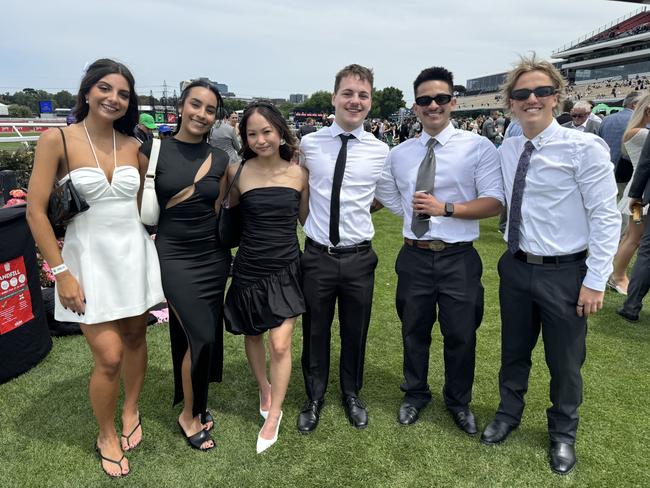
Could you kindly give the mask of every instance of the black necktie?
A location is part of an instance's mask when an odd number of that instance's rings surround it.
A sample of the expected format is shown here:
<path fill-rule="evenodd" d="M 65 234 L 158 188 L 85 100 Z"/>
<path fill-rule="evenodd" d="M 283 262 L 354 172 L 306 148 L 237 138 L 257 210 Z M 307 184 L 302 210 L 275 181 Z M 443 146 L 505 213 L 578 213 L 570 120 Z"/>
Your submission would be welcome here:
<path fill-rule="evenodd" d="M 527 140 L 524 150 L 521 155 L 519 160 L 514 179 L 509 212 L 508 233 L 508 249 L 513 255 L 519 250 L 521 215 L 521 209 L 526 180 L 526 175 L 529 168 L 531 156 L 534 149 L 533 143 Z"/>
<path fill-rule="evenodd" d="M 340 192 L 345 169 L 347 154 L 347 144 L 350 139 L 355 137 L 352 135 L 339 134 L 342 144 L 338 154 L 334 171 L 332 189 L 330 208 L 330 217 L 329 236 L 331 244 L 335 246 L 340 242 L 339 229 L 340 203 Z"/>

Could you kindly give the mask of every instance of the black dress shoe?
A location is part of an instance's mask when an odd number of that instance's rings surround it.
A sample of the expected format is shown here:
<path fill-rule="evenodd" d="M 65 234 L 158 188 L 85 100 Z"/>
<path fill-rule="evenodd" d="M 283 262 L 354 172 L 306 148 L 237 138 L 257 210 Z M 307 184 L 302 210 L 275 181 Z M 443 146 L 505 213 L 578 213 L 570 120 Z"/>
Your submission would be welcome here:
<path fill-rule="evenodd" d="M 504 441 L 512 431 L 516 429 L 517 427 L 497 419 L 494 419 L 485 429 L 481 436 L 480 441 L 484 444 L 491 445 L 500 443 Z"/>
<path fill-rule="evenodd" d="M 562 475 L 568 474 L 574 467 L 576 463 L 576 459 L 575 448 L 573 444 L 551 441 L 549 449 L 549 456 L 550 466 L 553 472 Z"/>
<path fill-rule="evenodd" d="M 303 406 L 297 420 L 297 428 L 300 433 L 304 434 L 308 434 L 315 430 L 319 422 L 320 413 L 324 402 L 323 400 L 307 400 Z"/>
<path fill-rule="evenodd" d="M 398 416 L 398 420 L 400 424 L 405 425 L 412 425 L 418 420 L 420 409 L 413 405 L 407 402 L 403 402 L 399 409 Z"/>
<path fill-rule="evenodd" d="M 617 314 L 627 321 L 633 323 L 637 323 L 639 320 L 639 315 L 634 315 L 624 310 L 624 308 L 620 308 L 616 310 Z"/>
<path fill-rule="evenodd" d="M 477 434 L 477 428 L 475 419 L 474 415 L 470 409 L 462 410 L 455 413 L 451 412 L 455 423 L 459 428 L 467 434 L 472 436 Z"/>
<path fill-rule="evenodd" d="M 358 429 L 363 429 L 367 427 L 368 423 L 368 417 L 366 408 L 360 399 L 354 396 L 347 396 L 343 398 L 343 404 L 347 418 L 354 427 Z"/>

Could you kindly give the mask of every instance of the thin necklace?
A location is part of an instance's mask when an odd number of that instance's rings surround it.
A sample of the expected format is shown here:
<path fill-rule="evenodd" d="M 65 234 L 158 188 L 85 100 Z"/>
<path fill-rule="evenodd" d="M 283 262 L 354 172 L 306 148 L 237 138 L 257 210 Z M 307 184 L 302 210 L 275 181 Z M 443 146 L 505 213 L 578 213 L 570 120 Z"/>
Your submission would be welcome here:
<path fill-rule="evenodd" d="M 86 126 L 85 119 L 82 122 L 88 141 L 95 159 L 98 169 L 102 169 L 99 163 L 93 143 L 90 137 Z M 114 167 L 117 167 L 116 160 L 116 143 L 115 130 L 114 127 L 112 132 L 113 138 L 113 149 L 114 163 Z"/>

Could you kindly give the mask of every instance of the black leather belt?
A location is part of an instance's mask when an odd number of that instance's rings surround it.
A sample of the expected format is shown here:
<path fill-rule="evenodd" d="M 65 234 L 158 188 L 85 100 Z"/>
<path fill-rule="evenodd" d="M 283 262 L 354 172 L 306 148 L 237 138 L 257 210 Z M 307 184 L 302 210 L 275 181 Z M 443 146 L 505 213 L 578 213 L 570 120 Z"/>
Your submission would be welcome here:
<path fill-rule="evenodd" d="M 448 248 L 459 247 L 472 246 L 472 242 L 464 242 L 448 243 L 441 240 L 413 240 L 408 238 L 404 238 L 404 243 L 409 246 L 416 247 L 421 249 L 425 249 L 437 252 L 444 250 Z"/>
<path fill-rule="evenodd" d="M 311 238 L 307 237 L 305 241 L 306 245 L 308 245 L 320 251 L 325 252 L 331 255 L 335 255 L 357 253 L 371 249 L 371 241 L 364 241 L 360 243 L 354 245 L 342 246 L 329 246 L 323 245 L 312 240 Z"/>
<path fill-rule="evenodd" d="M 588 254 L 587 249 L 573 254 L 556 256 L 539 256 L 518 250 L 514 255 L 515 258 L 529 264 L 559 264 L 576 262 L 584 259 Z"/>

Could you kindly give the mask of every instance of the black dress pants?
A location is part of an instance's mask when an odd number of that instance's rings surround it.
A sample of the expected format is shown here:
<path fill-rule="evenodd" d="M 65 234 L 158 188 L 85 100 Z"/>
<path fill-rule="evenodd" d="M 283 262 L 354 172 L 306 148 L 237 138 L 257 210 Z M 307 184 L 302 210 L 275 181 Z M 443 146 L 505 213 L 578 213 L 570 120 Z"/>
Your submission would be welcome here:
<path fill-rule="evenodd" d="M 524 396 L 528 388 L 528 379 L 532 363 L 531 356 L 541 329 L 544 346 L 546 362 L 550 372 L 550 398 L 552 405 L 547 410 L 548 428 L 551 441 L 574 443 L 579 420 L 578 408 L 582 401 L 582 380 L 580 369 L 585 360 L 587 323 L 586 318 L 577 316 L 576 309 L 579 292 L 587 269 L 583 259 L 572 263 L 556 264 L 530 264 L 519 260 L 507 251 L 500 259 L 498 266 L 500 278 L 500 302 L 502 326 L 501 337 L 502 342 L 501 365 L 499 377 L 500 401 L 496 418 L 514 426 L 520 423 L 524 407 Z"/>
<path fill-rule="evenodd" d="M 429 350 L 433 325 L 438 317 L 444 341 L 445 382 L 443 390 L 444 401 L 448 409 L 455 413 L 466 408 L 470 403 L 474 376 L 476 332 L 482 320 L 484 304 L 484 291 L 481 283 L 482 265 L 479 255 L 472 246 L 453 247 L 437 252 L 405 245 L 401 250 L 396 261 L 398 280 L 396 299 L 397 312 L 402 322 L 404 357 L 403 367 L 404 381 L 400 388 L 405 392 L 405 400 L 421 409 L 432 399 L 428 383 Z"/>
<path fill-rule="evenodd" d="M 378 259 L 372 247 L 358 252 L 333 255 L 307 244 L 301 259 L 302 276 L 306 310 L 302 320 L 303 330 L 302 368 L 307 396 L 312 400 L 322 400 L 326 392 L 329 374 L 331 327 L 337 301 L 340 327 L 341 348 L 340 365 L 340 386 L 344 396 L 357 396 L 362 387 L 366 340 L 370 321 L 374 283 L 374 274 Z"/>

